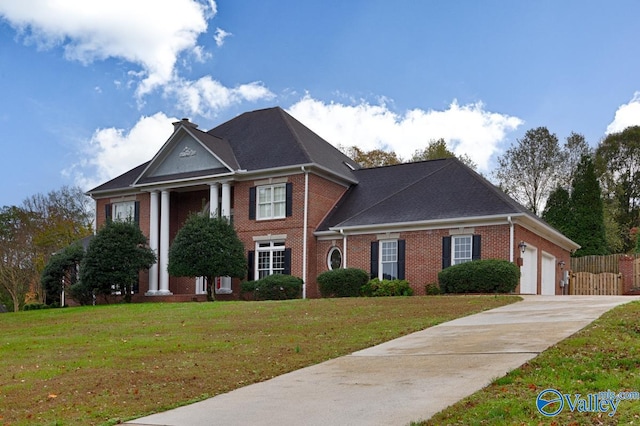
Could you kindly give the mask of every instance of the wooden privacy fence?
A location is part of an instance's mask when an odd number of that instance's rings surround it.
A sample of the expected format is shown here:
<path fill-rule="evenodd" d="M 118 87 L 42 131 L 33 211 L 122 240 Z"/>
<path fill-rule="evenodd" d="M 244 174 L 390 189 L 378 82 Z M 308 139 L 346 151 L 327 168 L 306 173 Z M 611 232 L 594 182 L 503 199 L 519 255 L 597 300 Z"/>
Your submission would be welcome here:
<path fill-rule="evenodd" d="M 623 282 L 621 274 L 607 272 L 595 274 L 588 272 L 573 272 L 570 276 L 570 280 L 569 287 L 571 295 L 623 295 Z"/>

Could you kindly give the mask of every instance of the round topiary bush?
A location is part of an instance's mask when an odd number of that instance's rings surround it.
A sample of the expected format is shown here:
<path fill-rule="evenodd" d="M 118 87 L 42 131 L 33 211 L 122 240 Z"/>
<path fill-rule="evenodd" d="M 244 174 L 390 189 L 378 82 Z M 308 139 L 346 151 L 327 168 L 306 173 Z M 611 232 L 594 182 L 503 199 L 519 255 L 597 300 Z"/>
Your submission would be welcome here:
<path fill-rule="evenodd" d="M 368 282 L 369 276 L 367 272 L 363 270 L 355 268 L 346 268 L 327 271 L 321 274 L 317 277 L 320 293 L 322 297 L 358 297 L 362 286 Z"/>
<path fill-rule="evenodd" d="M 283 300 L 301 298 L 303 282 L 300 278 L 290 275 L 274 274 L 255 281 L 246 282 L 242 284 L 242 293 L 247 294 L 248 292 L 253 300 Z"/>
<path fill-rule="evenodd" d="M 438 277 L 440 288 L 443 293 L 506 293 L 513 292 L 518 284 L 520 273 L 519 268 L 513 263 L 503 260 L 477 260 L 448 267 L 439 273 Z"/>

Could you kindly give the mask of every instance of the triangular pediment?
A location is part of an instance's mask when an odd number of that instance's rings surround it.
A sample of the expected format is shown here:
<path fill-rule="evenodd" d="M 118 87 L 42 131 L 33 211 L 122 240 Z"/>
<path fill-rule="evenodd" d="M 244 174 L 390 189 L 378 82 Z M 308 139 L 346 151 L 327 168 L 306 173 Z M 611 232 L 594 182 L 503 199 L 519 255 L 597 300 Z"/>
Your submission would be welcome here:
<path fill-rule="evenodd" d="M 180 127 L 170 138 L 151 161 L 134 184 L 140 184 L 157 183 L 165 181 L 171 181 L 223 174 L 233 170 L 192 133 Z"/>

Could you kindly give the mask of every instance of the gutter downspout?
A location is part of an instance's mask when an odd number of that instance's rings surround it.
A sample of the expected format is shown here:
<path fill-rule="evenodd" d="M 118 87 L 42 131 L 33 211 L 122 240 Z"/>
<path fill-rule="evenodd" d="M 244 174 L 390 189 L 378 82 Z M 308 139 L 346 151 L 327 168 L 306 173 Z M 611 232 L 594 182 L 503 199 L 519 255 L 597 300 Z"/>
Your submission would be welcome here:
<path fill-rule="evenodd" d="M 343 268 L 347 269 L 347 235 L 345 234 L 343 229 L 341 227 L 340 232 L 343 236 Z"/>
<path fill-rule="evenodd" d="M 305 166 L 301 166 L 301 170 L 305 175 L 304 205 L 303 222 L 303 254 L 302 277 L 303 281 L 302 298 L 306 300 L 307 280 L 307 246 L 308 242 L 307 239 L 308 211 L 308 202 L 309 176 L 308 172 L 305 168 Z"/>
<path fill-rule="evenodd" d="M 510 235 L 509 248 L 510 262 L 513 263 L 514 261 L 514 224 L 510 215 L 509 217 L 508 215 L 507 220 L 510 225 Z"/>

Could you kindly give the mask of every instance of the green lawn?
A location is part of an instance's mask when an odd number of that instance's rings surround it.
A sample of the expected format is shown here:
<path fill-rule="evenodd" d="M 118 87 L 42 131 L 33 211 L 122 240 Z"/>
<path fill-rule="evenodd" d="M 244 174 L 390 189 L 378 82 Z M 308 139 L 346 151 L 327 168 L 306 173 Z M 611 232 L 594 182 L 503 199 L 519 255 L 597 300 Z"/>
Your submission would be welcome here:
<path fill-rule="evenodd" d="M 386 341 L 455 318 L 517 301 L 517 296 L 439 296 L 434 297 L 326 299 L 273 302 L 233 302 L 117 305 L 20 312 L 0 315 L 0 425 L 79 425 L 115 423 L 199 400 Z"/>
<path fill-rule="evenodd" d="M 520 368 L 514 370 L 504 377 L 496 379 L 491 385 L 439 413 L 428 421 L 415 425 L 624 425 L 640 425 L 640 400 L 636 399 L 620 401 L 615 414 L 571 411 L 568 402 L 557 416 L 546 417 L 539 413 L 536 406 L 537 396 L 544 390 L 551 388 L 570 396 L 569 400 L 578 408 L 576 393 L 585 399 L 588 394 L 610 391 L 640 392 L 640 302 L 632 302 L 609 311 L 589 326 L 544 352 Z"/>

